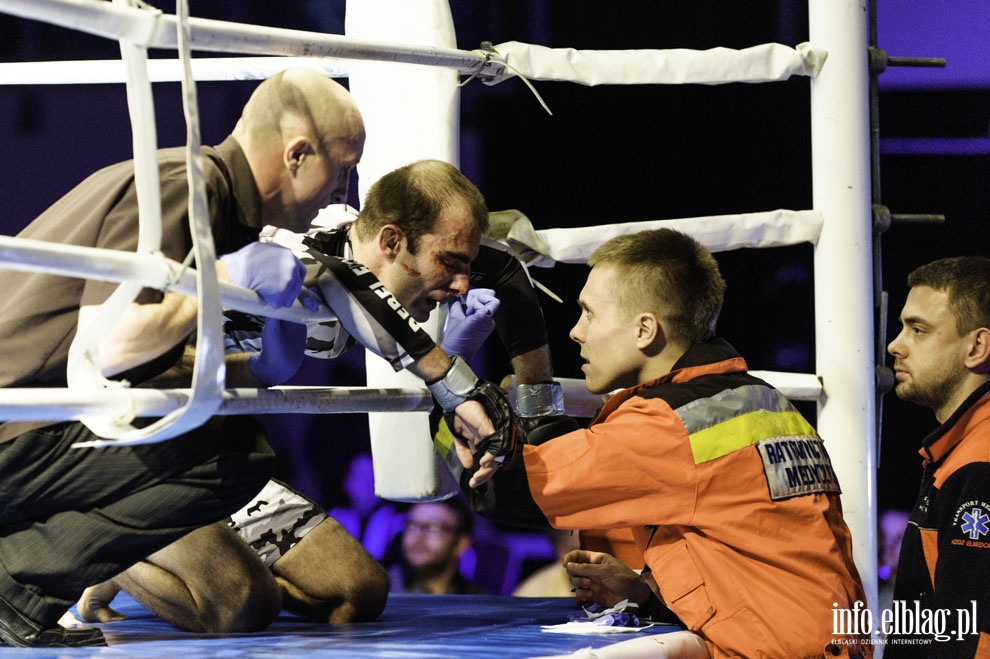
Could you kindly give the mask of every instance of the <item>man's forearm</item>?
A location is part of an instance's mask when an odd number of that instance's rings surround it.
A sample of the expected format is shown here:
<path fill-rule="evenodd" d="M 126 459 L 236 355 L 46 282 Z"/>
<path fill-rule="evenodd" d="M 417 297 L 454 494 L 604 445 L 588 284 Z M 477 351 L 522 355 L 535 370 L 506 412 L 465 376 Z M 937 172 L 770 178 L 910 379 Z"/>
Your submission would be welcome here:
<path fill-rule="evenodd" d="M 166 371 L 143 383 L 141 387 L 162 389 L 179 388 L 188 388 L 192 386 L 192 377 L 195 363 L 196 351 L 193 346 L 187 346 L 179 361 Z M 238 352 L 236 353 L 227 353 L 224 358 L 226 373 L 226 384 L 227 388 L 236 387 L 256 387 L 261 386 L 257 379 L 250 373 L 247 364 L 251 352 Z"/>
<path fill-rule="evenodd" d="M 153 304 L 131 304 L 118 319 L 99 345 L 99 364 L 102 374 L 108 377 L 146 363 L 163 354 L 185 339 L 195 330 L 198 312 L 197 299 L 177 293 L 171 292 L 165 294 L 161 302 Z M 80 328 L 100 311 L 100 306 L 84 306 L 79 311 Z"/>
<path fill-rule="evenodd" d="M 517 384 L 533 384 L 549 382 L 553 380 L 553 376 L 550 351 L 548 345 L 544 345 L 516 356 L 511 359 L 512 368 L 515 375 Z"/>
<path fill-rule="evenodd" d="M 436 346 L 423 356 L 408 366 L 407 370 L 427 382 L 438 380 L 444 376 L 451 364 L 451 357 L 446 354 L 439 346 Z"/>

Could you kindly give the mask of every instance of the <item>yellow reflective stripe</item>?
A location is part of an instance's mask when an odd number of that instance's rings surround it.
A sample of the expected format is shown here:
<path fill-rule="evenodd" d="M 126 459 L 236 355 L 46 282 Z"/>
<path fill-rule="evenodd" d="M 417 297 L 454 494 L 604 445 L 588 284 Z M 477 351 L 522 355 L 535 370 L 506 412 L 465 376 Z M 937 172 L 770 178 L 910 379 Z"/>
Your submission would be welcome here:
<path fill-rule="evenodd" d="M 433 433 L 433 442 L 436 450 L 444 461 L 456 483 L 460 483 L 461 477 L 465 469 L 461 462 L 454 445 L 455 439 L 445 419 L 441 418 L 439 422 L 437 430 Z"/>
<path fill-rule="evenodd" d="M 723 456 L 756 443 L 767 438 L 796 435 L 803 436 L 816 436 L 815 431 L 798 411 L 776 412 L 764 410 L 756 410 L 722 422 L 694 433 L 689 436 L 695 464 L 706 462 Z"/>
<path fill-rule="evenodd" d="M 675 408 L 677 413 L 689 434 L 708 428 L 751 411 L 760 410 L 786 412 L 794 409 L 788 400 L 779 392 L 765 385 L 753 384 L 723 390 L 709 397 L 697 399 Z"/>
<path fill-rule="evenodd" d="M 446 423 L 445 419 L 441 418 L 438 428 L 433 437 L 433 442 L 436 449 L 441 456 L 446 459 L 450 453 L 454 442 L 454 438 Z"/>

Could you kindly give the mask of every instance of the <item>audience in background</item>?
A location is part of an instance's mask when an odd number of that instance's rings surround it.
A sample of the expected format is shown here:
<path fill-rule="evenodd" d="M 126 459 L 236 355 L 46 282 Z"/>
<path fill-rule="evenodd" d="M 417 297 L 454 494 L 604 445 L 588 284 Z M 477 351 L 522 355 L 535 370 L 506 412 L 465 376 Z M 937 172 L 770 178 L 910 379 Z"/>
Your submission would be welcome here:
<path fill-rule="evenodd" d="M 391 592 L 412 592 L 436 594 L 474 594 L 482 592 L 480 588 L 460 572 L 460 557 L 471 547 L 473 523 L 473 515 L 460 498 L 456 497 L 444 501 L 415 503 L 409 509 L 401 539 L 401 555 L 399 560 L 388 569 L 391 582 Z"/>

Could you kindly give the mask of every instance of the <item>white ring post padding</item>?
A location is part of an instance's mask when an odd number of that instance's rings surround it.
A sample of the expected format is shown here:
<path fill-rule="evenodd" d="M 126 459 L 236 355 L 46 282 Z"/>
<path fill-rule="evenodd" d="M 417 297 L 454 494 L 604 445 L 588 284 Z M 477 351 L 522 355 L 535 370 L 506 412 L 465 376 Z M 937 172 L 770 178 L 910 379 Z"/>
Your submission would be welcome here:
<path fill-rule="evenodd" d="M 818 408 L 818 430 L 824 439 L 841 484 L 844 515 L 854 543 L 854 555 L 869 603 L 877 620 L 876 476 L 876 401 L 872 285 L 872 237 L 868 71 L 868 15 L 862 0 L 809 0 L 810 40 L 828 49 L 830 58 L 818 77 L 811 81 L 813 207 L 826 218 L 815 251 L 816 370 L 823 381 L 824 397 Z"/>
<path fill-rule="evenodd" d="M 462 73 L 487 77 L 497 75 L 503 64 L 479 51 L 465 51 L 449 47 L 409 45 L 401 42 L 358 40 L 338 35 L 202 19 L 191 18 L 189 22 L 191 47 L 195 50 L 246 54 L 327 57 L 344 57 L 356 60 L 377 60 L 454 68 Z M 153 11 L 115 6 L 101 0 L 5 0 L 0 6 L 0 12 L 45 22 L 113 39 L 125 39 L 152 48 L 177 49 L 176 17 Z M 405 36 L 405 26 L 398 24 L 400 40 Z M 381 23 L 383 18 L 392 16 L 381 14 L 377 17 Z"/>
<path fill-rule="evenodd" d="M 450 69 L 374 62 L 352 62 L 349 87 L 363 116 L 367 133 L 365 148 L 358 170 L 361 200 L 371 184 L 393 169 L 420 159 L 431 158 L 459 165 L 459 92 L 456 72 Z M 404 414 L 368 414 L 376 494 L 382 498 L 406 501 L 446 498 L 459 490 L 448 469 L 433 447 L 427 413 Z M 345 32 L 352 38 L 403 39 L 423 47 L 440 48 L 452 46 L 456 42 L 451 14 L 446 0 L 356 0 L 347 4 Z M 386 387 L 422 386 L 422 381 L 405 371 L 397 373 L 382 359 L 366 352 L 366 373 L 369 386 Z M 435 339 L 439 336 L 443 322 L 442 309 L 437 309 L 423 326 Z"/>
<path fill-rule="evenodd" d="M 348 77 L 349 61 L 325 57 L 213 57 L 203 59 L 196 59 L 191 62 L 193 78 L 198 81 L 219 81 L 262 80 L 287 68 L 308 68 L 334 78 Z M 0 85 L 64 85 L 123 83 L 126 77 L 125 64 L 120 60 L 81 60 L 77 61 L 53 61 L 0 63 Z M 148 77 L 151 82 L 177 82 L 183 78 L 182 63 L 174 59 L 149 59 L 147 63 Z"/>
<path fill-rule="evenodd" d="M 530 80 L 566 81 L 593 86 L 601 84 L 717 84 L 737 82 L 753 83 L 785 80 L 795 75 L 815 76 L 827 57 L 826 51 L 806 42 L 794 48 L 774 43 L 737 50 L 722 47 L 705 50 L 674 49 L 666 50 L 578 50 L 571 48 L 551 48 L 512 41 L 499 44 L 493 48 L 505 61 L 506 67 L 493 84 L 518 74 Z"/>
<path fill-rule="evenodd" d="M 630 222 L 585 227 L 536 230 L 528 243 L 526 233 L 509 231 L 509 239 L 529 247 L 523 259 L 529 266 L 550 267 L 555 263 L 584 263 L 596 248 L 613 237 L 652 229 L 671 228 L 692 236 L 713 252 L 735 250 L 745 248 L 764 248 L 817 242 L 822 226 L 822 214 L 817 211 L 795 211 L 780 209 L 773 211 L 702 217 Z"/>

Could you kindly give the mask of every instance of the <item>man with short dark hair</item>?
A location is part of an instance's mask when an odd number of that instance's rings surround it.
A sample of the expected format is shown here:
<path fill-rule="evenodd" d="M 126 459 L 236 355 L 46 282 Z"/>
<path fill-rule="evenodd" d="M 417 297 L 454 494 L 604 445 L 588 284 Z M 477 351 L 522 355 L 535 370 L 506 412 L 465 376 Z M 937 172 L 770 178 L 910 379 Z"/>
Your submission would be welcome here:
<path fill-rule="evenodd" d="M 460 558 L 470 548 L 473 523 L 472 512 L 458 498 L 434 502 L 424 502 L 413 504 L 407 513 L 404 531 L 401 536 L 401 559 L 389 569 L 392 592 L 416 592 L 434 594 L 473 594 L 483 592 L 460 573 Z"/>
<path fill-rule="evenodd" d="M 921 621 L 902 626 L 901 633 L 889 636 L 884 657 L 967 657 L 990 656 L 990 597 L 986 588 L 990 580 L 990 258 L 972 256 L 941 259 L 915 269 L 908 275 L 909 292 L 900 316 L 901 330 L 887 348 L 894 358 L 895 390 L 897 397 L 930 408 L 941 425 L 922 440 L 920 452 L 924 465 L 921 490 L 903 537 L 897 567 L 892 605 L 936 622 L 940 611 L 948 612 L 952 622 L 944 629 L 920 629 Z"/>

